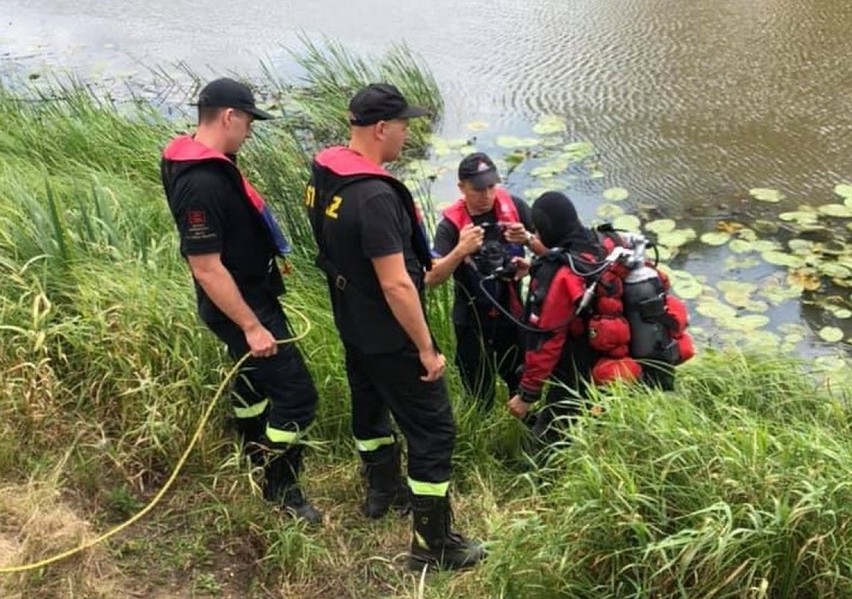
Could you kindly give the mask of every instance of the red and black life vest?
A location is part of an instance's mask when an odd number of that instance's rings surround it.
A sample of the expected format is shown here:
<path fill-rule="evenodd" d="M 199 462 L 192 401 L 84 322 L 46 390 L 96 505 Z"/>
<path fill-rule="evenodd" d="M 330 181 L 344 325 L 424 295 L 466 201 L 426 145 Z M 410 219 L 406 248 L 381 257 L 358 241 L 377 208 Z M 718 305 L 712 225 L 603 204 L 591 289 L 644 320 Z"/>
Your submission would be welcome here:
<path fill-rule="evenodd" d="M 462 263 L 454 274 L 458 285 L 463 285 L 465 292 L 457 295 L 456 302 L 466 297 L 485 310 L 485 314 L 492 318 L 498 317 L 500 313 L 492 304 L 492 298 L 482 297 L 480 286 L 481 278 L 470 264 Z M 494 225 L 510 224 L 522 222 L 514 200 L 509 192 L 501 187 L 497 187 L 493 209 L 497 221 Z M 524 311 L 520 295 L 519 285 L 496 280 L 491 283 L 492 288 L 489 292 L 493 296 L 504 295 L 498 288 L 504 285 L 507 291 L 502 302 L 506 302 L 511 313 L 516 317 L 520 317 Z M 452 205 L 443 211 L 442 215 L 460 232 L 464 227 L 474 223 L 466 204 L 464 197 L 460 197 Z M 526 254 L 522 245 L 501 240 L 502 247 L 511 257 L 522 257 Z"/>
<path fill-rule="evenodd" d="M 504 188 L 496 187 L 496 198 L 493 210 L 495 211 L 499 222 L 510 223 L 516 223 L 521 222 L 515 203 L 511 196 Z M 458 199 L 449 207 L 443 211 L 443 216 L 449 220 L 459 231 L 466 225 L 472 224 L 472 219 L 466 205 L 464 197 Z"/>
<path fill-rule="evenodd" d="M 346 147 L 336 146 L 324 150 L 315 156 L 312 166 L 312 181 L 315 197 L 309 207 L 313 232 L 319 248 L 317 263 L 323 270 L 336 269 L 329 261 L 323 250 L 322 239 L 322 218 L 329 203 L 346 187 L 354 183 L 368 179 L 379 179 L 391 186 L 401 200 L 402 205 L 412 224 L 411 246 L 416 256 L 426 270 L 431 269 L 431 256 L 422 216 L 406 186 L 382 167 L 371 162 L 358 153 Z"/>
<path fill-rule="evenodd" d="M 164 167 L 164 185 L 167 194 L 171 193 L 170 189 L 174 182 L 174 177 L 166 173 L 174 170 L 173 165 L 183 165 L 213 161 L 219 161 L 225 166 L 226 172 L 238 179 L 246 201 L 250 203 L 261 220 L 278 255 L 283 256 L 291 252 L 291 248 L 273 214 L 259 193 L 241 173 L 232 159 L 220 152 L 202 144 L 189 135 L 182 135 L 172 140 L 163 151 Z"/>

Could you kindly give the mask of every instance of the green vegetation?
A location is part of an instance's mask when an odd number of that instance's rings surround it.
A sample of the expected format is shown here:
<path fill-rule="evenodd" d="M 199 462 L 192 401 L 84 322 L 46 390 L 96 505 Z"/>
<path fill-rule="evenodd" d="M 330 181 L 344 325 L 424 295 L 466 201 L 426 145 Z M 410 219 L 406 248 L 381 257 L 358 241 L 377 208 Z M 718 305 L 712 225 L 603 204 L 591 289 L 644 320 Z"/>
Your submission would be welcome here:
<path fill-rule="evenodd" d="M 324 287 L 310 260 L 312 246 L 300 204 L 312 131 L 324 140 L 341 134 L 312 128 L 315 121 L 332 122 L 323 99 L 341 93 L 333 76 L 344 69 L 349 83 L 379 73 L 400 82 L 404 91 L 439 110 L 438 91 L 404 51 L 372 70 L 333 46 L 326 63 L 314 47 L 305 52 L 306 89 L 298 92 L 270 78 L 273 101 L 300 108 L 278 123 L 259 128 L 244 157 L 251 176 L 278 209 L 297 249 L 285 304 L 308 317 L 313 327 L 302 344 L 322 397 L 305 486 L 329 520 L 321 531 L 307 530 L 269 509 L 258 493 L 256 475 L 241 458 L 227 426 L 227 407 L 223 401 L 172 491 L 144 521 L 90 551 L 39 571 L 0 575 L 2 597 L 533 597 L 840 597 L 852 595 L 852 452 L 849 387 L 821 386 L 796 361 L 711 350 L 681 369 L 680 392 L 667 394 L 617 388 L 597 399 L 603 414 L 582 418 L 572 443 L 554 452 L 547 463 L 534 467 L 522 453 L 523 428 L 502 411 L 483 417 L 469 410 L 451 374 L 459 431 L 455 493 L 459 528 L 489 540 L 491 557 L 476 571 L 420 577 L 403 569 L 410 522 L 392 517 L 374 524 L 359 516 L 358 464 L 350 437 L 346 381 Z M 0 567 L 38 561 L 90 539 L 134 514 L 163 486 L 229 366 L 220 347 L 195 319 L 189 274 L 178 255 L 174 231 L 160 187 L 157 155 L 170 136 L 190 124 L 169 122 L 145 104 L 115 106 L 78 87 L 50 89 L 51 102 L 0 89 L 0 489 Z M 451 347 L 445 289 L 430 304 L 443 346 Z M 586 145 L 561 150 L 590 156 Z M 550 120 L 542 133 L 558 130 Z"/>

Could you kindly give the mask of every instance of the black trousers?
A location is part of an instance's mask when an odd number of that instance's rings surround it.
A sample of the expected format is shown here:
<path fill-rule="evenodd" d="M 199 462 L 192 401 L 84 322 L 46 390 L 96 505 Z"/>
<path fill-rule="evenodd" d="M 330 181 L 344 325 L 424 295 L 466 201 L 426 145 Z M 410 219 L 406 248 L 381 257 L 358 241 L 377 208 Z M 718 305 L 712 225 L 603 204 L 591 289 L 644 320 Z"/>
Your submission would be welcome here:
<path fill-rule="evenodd" d="M 390 414 L 395 420 L 408 445 L 408 473 L 410 478 L 419 483 L 447 483 L 451 475 L 451 461 L 455 440 L 455 424 L 444 379 L 432 382 L 424 382 L 419 378 L 425 374 L 416 351 L 413 347 L 394 354 L 366 354 L 348 343 L 345 347 L 346 355 L 346 369 L 351 391 L 352 427 L 355 438 L 361 440 L 387 438 L 393 435 Z"/>
<path fill-rule="evenodd" d="M 298 347 L 294 343 L 279 344 L 277 355 L 265 358 L 249 357 L 240 368 L 233 398 L 244 406 L 258 405 L 268 399 L 270 404 L 265 412 L 267 440 L 274 445 L 283 445 L 296 441 L 299 433 L 303 432 L 314 420 L 317 401 L 317 391 Z M 249 351 L 243 331 L 230 320 L 206 322 L 213 333 L 226 344 L 230 357 L 236 361 Z M 289 339 L 293 336 L 287 319 L 279 303 L 275 302 L 255 311 L 256 316 L 277 340 Z"/>
<path fill-rule="evenodd" d="M 551 377 L 551 384 L 545 396 L 545 404 L 536 415 L 532 431 L 534 436 L 543 445 L 551 444 L 562 438 L 587 403 L 591 382 L 591 370 L 597 358 L 584 334 L 584 337 L 567 339 L 556 368 Z"/>
<path fill-rule="evenodd" d="M 518 329 L 514 324 L 501 317 L 483 319 L 482 323 L 455 325 L 456 347 L 455 361 L 465 390 L 476 399 L 482 408 L 488 409 L 493 406 L 496 390 L 496 378 L 498 374 L 508 387 L 510 395 L 516 391 L 520 380 L 519 371 L 523 358 Z"/>

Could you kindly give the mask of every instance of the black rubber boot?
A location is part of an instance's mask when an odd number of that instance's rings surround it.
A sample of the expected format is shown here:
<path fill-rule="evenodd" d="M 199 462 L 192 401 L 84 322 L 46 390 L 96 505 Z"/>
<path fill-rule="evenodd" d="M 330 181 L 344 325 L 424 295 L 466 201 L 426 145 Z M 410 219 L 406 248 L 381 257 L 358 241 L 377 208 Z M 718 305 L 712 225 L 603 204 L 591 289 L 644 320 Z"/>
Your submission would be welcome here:
<path fill-rule="evenodd" d="M 264 416 L 256 416 L 248 418 L 233 418 L 234 426 L 239 436 L 244 454 L 249 458 L 253 466 L 261 466 L 264 464 L 265 454 L 264 449 L 266 420 Z"/>
<path fill-rule="evenodd" d="M 452 515 L 448 496 L 440 497 L 412 495 L 413 519 L 413 538 L 408 567 L 413 570 L 422 570 L 424 567 L 449 570 L 455 570 L 473 567 L 485 557 L 485 550 L 480 543 L 468 540 L 460 534 L 452 530 Z"/>
<path fill-rule="evenodd" d="M 365 516 L 372 519 L 377 519 L 386 515 L 391 508 L 396 509 L 400 514 L 404 515 L 410 512 L 410 492 L 401 475 L 401 448 L 398 442 L 393 444 L 381 446 L 375 451 L 359 451 L 363 464 L 363 473 L 365 477 L 367 487 L 365 500 L 362 506 L 362 511 Z"/>
<path fill-rule="evenodd" d="M 272 502 L 298 519 L 302 519 L 309 523 L 318 525 L 322 523 L 322 515 L 305 497 L 298 483 L 298 475 L 301 470 L 303 445 L 295 444 L 282 451 L 268 453 L 268 461 L 265 467 L 265 478 L 263 490 L 264 498 L 268 501 Z"/>

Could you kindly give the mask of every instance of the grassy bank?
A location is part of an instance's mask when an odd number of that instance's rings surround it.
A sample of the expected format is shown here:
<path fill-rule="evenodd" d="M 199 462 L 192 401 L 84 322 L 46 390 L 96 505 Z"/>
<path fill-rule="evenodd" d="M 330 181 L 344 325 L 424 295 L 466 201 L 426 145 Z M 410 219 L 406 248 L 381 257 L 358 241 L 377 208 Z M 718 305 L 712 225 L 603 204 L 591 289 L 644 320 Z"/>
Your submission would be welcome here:
<path fill-rule="evenodd" d="M 324 58 L 307 49 L 305 92 L 270 77 L 266 87 L 287 95 L 288 118 L 259 130 L 245 154 L 247 168 L 283 217 L 297 251 L 285 304 L 304 314 L 313 326 L 302 344 L 322 397 L 305 487 L 328 516 L 323 530 L 310 531 L 269 510 L 258 494 L 257 477 L 241 459 L 227 426 L 227 403 L 222 401 L 173 489 L 147 519 L 88 552 L 37 572 L 0 575 L 0 596 L 9 597 L 821 597 L 852 596 L 852 446 L 847 395 L 815 386 L 798 363 L 726 352 L 706 354 L 682 369 L 680 391 L 671 395 L 624 389 L 599 398 L 604 414 L 582 419 L 572 444 L 556 451 L 548 463 L 534 469 L 519 450 L 523 430 L 502 410 L 483 418 L 469 410 L 451 374 L 459 432 L 455 493 L 459 528 L 490 541 L 490 558 L 472 572 L 419 577 L 402 569 L 410 522 L 396 518 L 370 523 L 358 514 L 360 491 L 340 348 L 332 326 L 323 285 L 310 262 L 311 247 L 300 206 L 309 143 L 342 135 L 313 126 L 358 78 L 397 77 L 419 101 L 441 108 L 434 85 L 404 53 L 375 66 L 351 60 L 337 48 Z M 173 469 L 228 367 L 220 347 L 195 319 L 189 274 L 180 257 L 158 178 L 158 149 L 188 123 L 170 122 L 145 106 L 117 108 L 75 88 L 55 91 L 64 101 L 23 101 L 21 94 L 0 93 L 0 404 L 0 567 L 39 560 L 80 543 L 132 516 L 157 492 Z M 431 306 L 445 345 L 450 348 L 445 293 Z M 334 77 L 347 72 L 345 85 Z"/>

